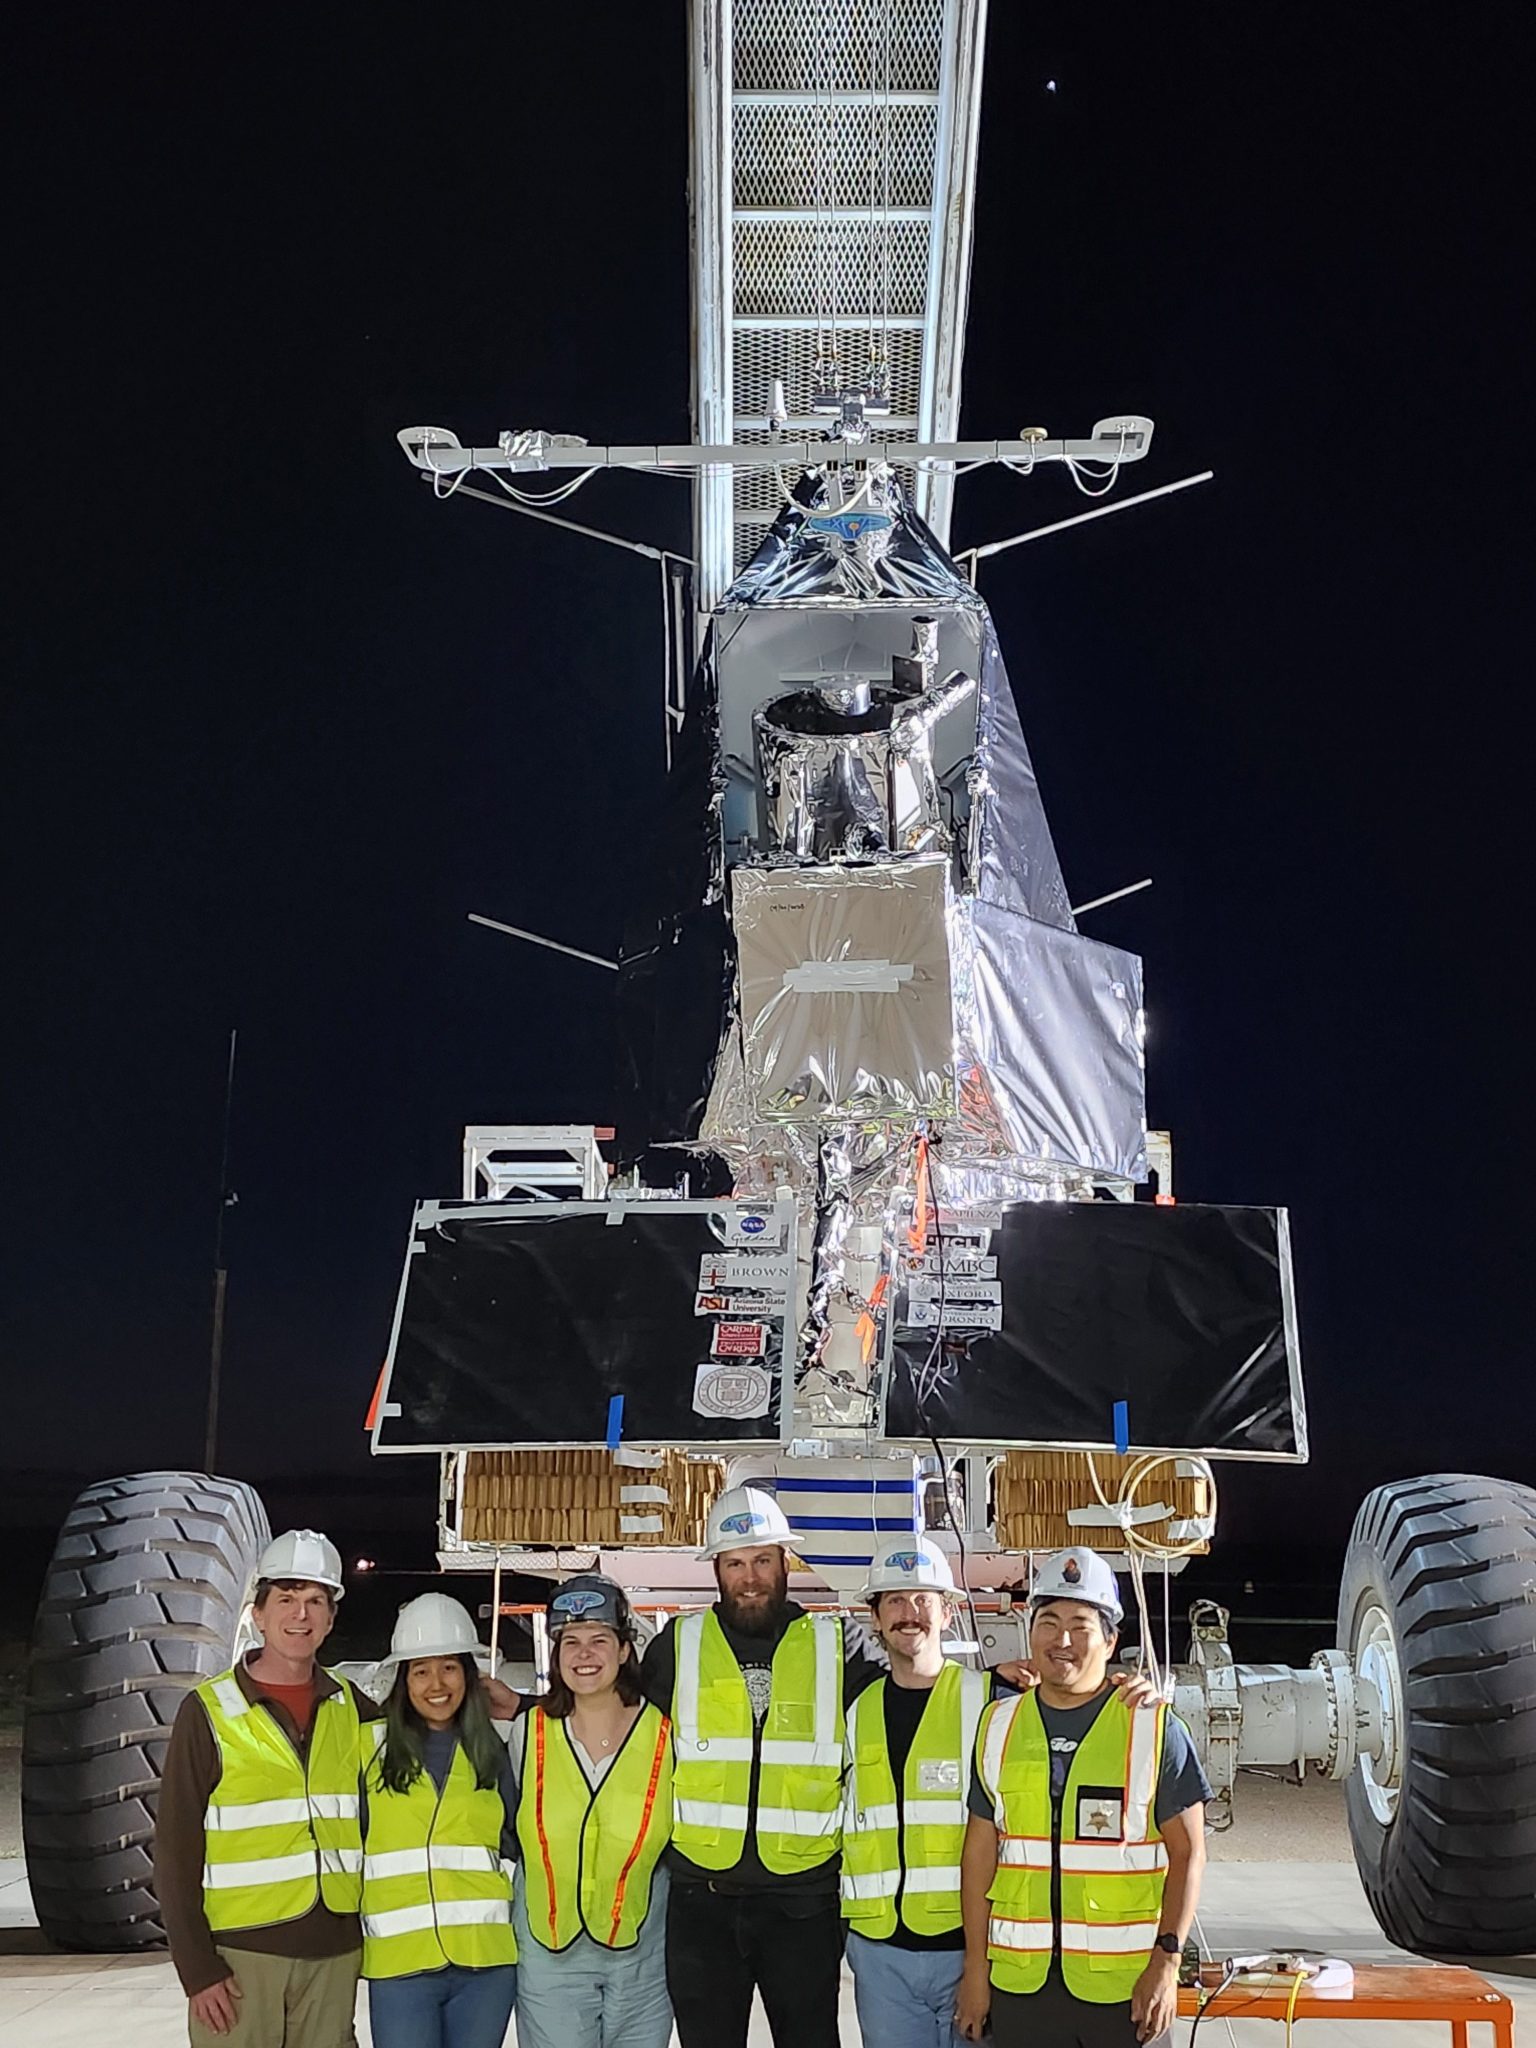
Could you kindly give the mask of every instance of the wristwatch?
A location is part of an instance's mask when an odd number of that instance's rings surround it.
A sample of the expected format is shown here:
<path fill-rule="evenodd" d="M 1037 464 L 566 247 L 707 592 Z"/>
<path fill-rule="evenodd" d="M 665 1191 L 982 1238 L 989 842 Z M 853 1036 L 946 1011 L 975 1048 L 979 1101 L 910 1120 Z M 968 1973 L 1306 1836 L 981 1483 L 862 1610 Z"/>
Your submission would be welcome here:
<path fill-rule="evenodd" d="M 1153 1945 L 1154 1949 L 1175 1957 L 1181 1955 L 1182 1945 L 1176 1933 L 1168 1931 L 1157 1934 Z"/>

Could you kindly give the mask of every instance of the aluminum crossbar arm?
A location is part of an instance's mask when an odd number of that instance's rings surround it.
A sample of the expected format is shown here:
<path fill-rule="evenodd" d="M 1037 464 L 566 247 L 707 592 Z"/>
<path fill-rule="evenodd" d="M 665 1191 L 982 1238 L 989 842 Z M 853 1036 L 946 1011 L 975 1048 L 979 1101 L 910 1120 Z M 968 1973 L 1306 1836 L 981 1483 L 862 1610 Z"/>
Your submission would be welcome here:
<path fill-rule="evenodd" d="M 928 442 L 830 439 L 788 440 L 767 444 L 599 445 L 561 439 L 534 446 L 464 448 L 447 429 L 409 428 L 396 437 L 412 463 L 425 472 L 450 477 L 475 469 L 534 474 L 554 470 L 627 469 L 631 470 L 794 469 L 880 464 L 965 466 L 998 463 L 1021 466 L 1068 461 L 1110 465 L 1141 460 L 1150 448 L 1154 423 L 1140 415 L 1097 424 L 1092 436 L 1083 438 L 940 441 Z"/>

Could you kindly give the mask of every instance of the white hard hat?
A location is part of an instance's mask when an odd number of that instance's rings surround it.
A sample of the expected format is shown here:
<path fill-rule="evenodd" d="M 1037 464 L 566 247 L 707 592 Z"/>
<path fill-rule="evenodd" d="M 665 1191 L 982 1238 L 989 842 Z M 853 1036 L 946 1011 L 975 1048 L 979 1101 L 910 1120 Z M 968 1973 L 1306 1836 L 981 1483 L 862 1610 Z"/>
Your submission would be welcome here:
<path fill-rule="evenodd" d="M 802 1540 L 789 1526 L 774 1496 L 759 1487 L 745 1485 L 727 1489 L 714 1503 L 707 1519 L 705 1548 L 698 1555 L 705 1561 L 736 1549 L 776 1545 L 792 1548 Z"/>
<path fill-rule="evenodd" d="M 375 1676 L 388 1685 L 401 1665 L 419 1659 L 443 1656 L 469 1656 L 488 1666 L 490 1653 L 478 1641 L 474 1622 L 463 1604 L 440 1592 L 428 1592 L 407 1603 L 399 1611 L 392 1636 L 390 1653 L 375 1666 Z"/>
<path fill-rule="evenodd" d="M 863 1592 L 866 1601 L 883 1592 L 931 1590 L 953 1594 L 956 1589 L 951 1567 L 943 1551 L 927 1537 L 899 1535 L 882 1541 L 873 1554 Z"/>
<path fill-rule="evenodd" d="M 271 1541 L 259 1561 L 256 1575 L 259 1581 L 292 1580 L 322 1585 L 332 1590 L 338 1600 L 344 1595 L 341 1558 L 335 1546 L 320 1532 L 308 1529 L 286 1531 Z"/>
<path fill-rule="evenodd" d="M 1031 1606 L 1054 1600 L 1077 1600 L 1098 1608 L 1116 1625 L 1124 1616 L 1115 1575 L 1106 1560 L 1096 1552 L 1086 1547 L 1073 1547 L 1057 1553 L 1045 1561 L 1036 1576 L 1030 1594 Z"/>

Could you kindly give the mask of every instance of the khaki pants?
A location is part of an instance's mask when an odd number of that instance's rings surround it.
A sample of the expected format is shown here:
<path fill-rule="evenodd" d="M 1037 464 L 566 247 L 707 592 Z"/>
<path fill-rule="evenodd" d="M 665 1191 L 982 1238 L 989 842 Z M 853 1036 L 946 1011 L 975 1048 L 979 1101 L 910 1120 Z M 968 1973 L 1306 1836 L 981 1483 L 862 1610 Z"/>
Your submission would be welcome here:
<path fill-rule="evenodd" d="M 189 2018 L 191 2048 L 356 2048 L 354 2019 L 361 1950 L 325 1959 L 293 1959 L 222 1946 L 217 1951 L 232 1970 L 242 1995 L 236 2002 L 238 2017 L 233 2033 L 220 2036 Z"/>

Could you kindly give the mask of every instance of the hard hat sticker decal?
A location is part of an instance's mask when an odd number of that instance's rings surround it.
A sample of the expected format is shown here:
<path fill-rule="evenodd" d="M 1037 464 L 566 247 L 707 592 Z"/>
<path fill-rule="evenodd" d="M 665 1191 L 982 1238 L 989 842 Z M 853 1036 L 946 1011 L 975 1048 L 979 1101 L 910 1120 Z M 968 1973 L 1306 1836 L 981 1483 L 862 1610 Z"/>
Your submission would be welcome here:
<path fill-rule="evenodd" d="M 606 1605 L 604 1594 L 591 1588 L 558 1594 L 551 1603 L 551 1611 L 575 1618 Z"/>
<path fill-rule="evenodd" d="M 696 1368 L 693 1407 L 700 1414 L 734 1420 L 760 1417 L 769 1414 L 773 1381 L 766 1367 L 743 1360 L 710 1360 Z M 747 1512 L 733 1516 L 721 1525 L 729 1534 L 750 1535 L 760 1519 Z"/>

